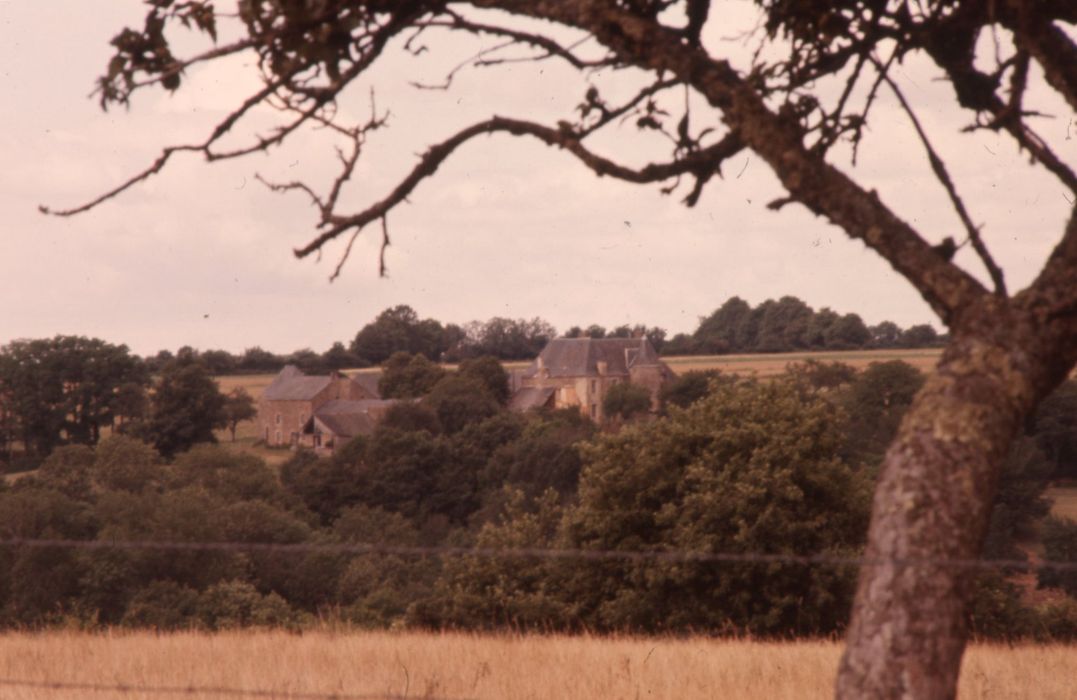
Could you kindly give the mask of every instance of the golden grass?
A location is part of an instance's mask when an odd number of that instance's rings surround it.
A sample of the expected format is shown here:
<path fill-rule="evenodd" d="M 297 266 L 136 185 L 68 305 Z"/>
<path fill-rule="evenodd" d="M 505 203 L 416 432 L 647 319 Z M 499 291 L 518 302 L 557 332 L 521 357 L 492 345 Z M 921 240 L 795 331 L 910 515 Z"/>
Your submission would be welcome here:
<path fill-rule="evenodd" d="M 1049 488 L 1046 490 L 1044 495 L 1052 501 L 1051 514 L 1057 517 L 1065 517 L 1077 522 L 1077 486 L 1070 486 L 1064 487 L 1058 486 Z"/>
<path fill-rule="evenodd" d="M 693 370 L 718 369 L 726 373 L 767 377 L 784 373 L 789 364 L 812 359 L 823 362 L 842 362 L 862 370 L 872 363 L 899 360 L 905 361 L 926 373 L 932 371 L 940 356 L 941 349 L 916 349 L 912 350 L 872 350 L 731 355 L 672 357 L 662 359 L 678 374 Z"/>
<path fill-rule="evenodd" d="M 813 359 L 826 362 L 840 361 L 861 369 L 874 362 L 883 362 L 897 359 L 907 362 L 926 372 L 933 368 L 940 355 L 940 349 L 920 349 L 916 350 L 871 350 L 729 355 L 672 357 L 663 359 L 677 374 L 692 370 L 716 369 L 735 374 L 754 374 L 760 376 L 771 376 L 784 372 L 788 364 Z M 237 387 L 243 387 L 257 400 L 276 376 L 275 374 L 226 375 L 215 377 L 221 391 L 226 393 Z M 524 369 L 531 363 L 524 361 L 502 363 L 506 370 Z M 381 368 L 374 368 L 344 370 L 345 374 L 352 376 L 363 373 L 379 373 Z M 446 369 L 455 369 L 457 365 L 445 364 Z"/>
<path fill-rule="evenodd" d="M 821 641 L 779 643 L 697 639 L 506 636 L 407 633 L 318 631 L 296 635 L 279 632 L 185 633 L 157 635 L 145 632 L 92 634 L 64 632 L 0 634 L 0 681 L 15 679 L 32 682 L 187 688 L 225 688 L 256 692 L 492 699 L 575 700 L 610 698 L 703 698 L 792 700 L 832 697 L 832 682 L 841 651 L 840 643 Z M 1028 646 L 975 645 L 967 654 L 961 680 L 960 700 L 999 698 L 1053 700 L 1073 697 L 1072 669 L 1077 662 L 1077 646 Z M 90 692 L 0 685 L 0 696 L 7 700 L 52 700 L 63 697 L 91 697 Z M 140 692 L 96 691 L 91 696 L 101 700 L 127 700 L 167 696 Z M 204 700 L 221 697 L 221 693 L 189 691 L 182 696 Z"/>

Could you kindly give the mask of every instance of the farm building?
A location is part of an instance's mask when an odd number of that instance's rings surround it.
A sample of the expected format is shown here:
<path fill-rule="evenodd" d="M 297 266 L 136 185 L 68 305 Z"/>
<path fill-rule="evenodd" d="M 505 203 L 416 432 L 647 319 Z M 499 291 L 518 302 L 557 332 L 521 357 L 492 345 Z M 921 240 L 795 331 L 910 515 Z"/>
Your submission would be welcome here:
<path fill-rule="evenodd" d="M 359 375 L 354 378 L 335 372 L 328 375 L 306 375 L 293 365 L 287 365 L 263 393 L 258 402 L 258 433 L 268 446 L 306 446 L 321 452 L 329 451 L 357 435 L 369 434 L 392 402 L 381 400 L 377 388 L 377 377 L 370 375 Z"/>
<path fill-rule="evenodd" d="M 546 346 L 532 365 L 514 378 L 514 393 L 509 407 L 521 411 L 542 407 L 557 408 L 578 407 L 580 411 L 597 422 L 604 421 L 603 402 L 608 388 L 623 381 L 644 387 L 651 393 L 653 411 L 658 409 L 661 387 L 675 376 L 672 370 L 658 358 L 657 352 L 647 338 L 556 338 Z"/>

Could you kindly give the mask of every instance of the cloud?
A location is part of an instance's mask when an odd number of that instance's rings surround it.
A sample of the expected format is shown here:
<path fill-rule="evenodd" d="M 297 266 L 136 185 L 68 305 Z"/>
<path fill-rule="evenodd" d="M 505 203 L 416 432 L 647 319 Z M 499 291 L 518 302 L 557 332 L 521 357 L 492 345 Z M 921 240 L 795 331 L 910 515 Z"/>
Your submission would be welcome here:
<path fill-rule="evenodd" d="M 665 197 L 656 186 L 636 186 L 592 176 L 569 155 L 528 140 L 481 138 L 458 151 L 390 217 L 389 277 L 376 276 L 381 232 L 375 227 L 359 236 L 340 280 L 327 282 L 345 241 L 329 244 L 320 259 L 295 260 L 290 251 L 313 237 L 316 213 L 301 195 L 271 195 L 253 177 L 330 183 L 335 174 L 332 136 L 324 131 L 303 132 L 285 146 L 240 162 L 206 165 L 194 156 L 178 157 L 166 171 L 88 215 L 64 220 L 40 216 L 36 205 L 70 206 L 106 190 L 151 162 L 166 143 L 202 138 L 211 124 L 258 84 L 246 58 L 191 70 L 184 88 L 174 95 L 148 91 L 131 109 L 102 113 L 86 96 L 109 54 L 108 39 L 125 23 L 138 23 L 145 6 L 136 0 L 53 0 L 48 3 L 0 3 L 0 25 L 19 39 L 0 46 L 7 100 L 0 104 L 0 148 L 6 155 L 0 185 L 4 249 L 0 259 L 0 294 L 19 301 L 0 320 L 0 343 L 22 336 L 82 333 L 127 343 L 143 354 L 187 344 L 236 350 L 255 345 L 280 351 L 347 340 L 382 309 L 402 302 L 443 321 L 542 316 L 559 326 L 642 322 L 684 332 L 732 294 L 755 302 L 792 293 L 812 304 L 906 325 L 932 319 L 924 302 L 882 260 L 832 226 L 794 205 L 775 215 L 764 206 L 783 191 L 765 165 L 748 153 L 731 160 L 692 210 L 679 204 L 687 186 Z M 471 41 L 451 41 L 446 49 L 411 57 L 396 53 L 341 102 L 342 117 L 366 120 L 372 103 L 391 112 L 389 129 L 373 134 L 341 204 L 357 210 L 383 197 L 429 144 L 494 113 L 550 122 L 571 116 L 590 82 L 603 85 L 604 94 L 629 95 L 640 83 L 632 71 L 582 77 L 554 62 L 460 72 L 451 91 L 418 91 L 409 81 L 433 81 L 475 50 Z M 1031 279 L 1061 228 L 1068 207 L 1051 180 L 1026 166 L 1025 157 L 994 133 L 958 134 L 969 117 L 953 109 L 950 88 L 927 66 L 910 62 L 902 81 L 951 166 L 971 209 L 1017 286 Z M 855 169 L 841 153 L 837 165 L 877 190 L 884 200 L 932 239 L 962 235 L 907 123 L 890 98 L 882 96 Z M 669 156 L 668 142 L 642 139 L 630 123 L 595 144 L 601 152 L 634 165 Z M 751 48 L 710 35 L 706 43 L 743 63 Z M 745 2 L 723 35 L 752 25 Z M 714 117 L 700 104 L 692 109 L 695 129 Z M 267 129 L 280 115 L 259 112 L 250 125 Z M 965 249 L 957 259 L 979 275 L 979 264 Z M 1064 125 L 1058 120 L 1043 127 L 1057 141 Z"/>

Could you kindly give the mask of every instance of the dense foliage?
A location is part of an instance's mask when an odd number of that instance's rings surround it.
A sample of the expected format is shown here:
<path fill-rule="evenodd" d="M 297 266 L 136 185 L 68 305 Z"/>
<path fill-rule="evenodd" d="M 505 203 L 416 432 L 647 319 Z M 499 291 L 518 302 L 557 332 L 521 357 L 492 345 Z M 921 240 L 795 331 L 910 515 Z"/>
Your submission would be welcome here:
<path fill-rule="evenodd" d="M 57 336 L 50 339 L 14 341 L 0 349 L 0 452 L 8 454 L 14 441 L 19 441 L 29 455 L 43 457 L 60 445 L 71 443 L 95 444 L 100 438 L 102 430 L 124 420 L 139 419 L 144 406 L 130 395 L 141 396 L 150 378 L 142 365 L 123 345 L 117 346 L 101 340 L 75 336 Z"/>
<path fill-rule="evenodd" d="M 167 459 L 146 443 L 124 436 L 55 449 L 37 472 L 0 487 L 0 537 L 302 544 L 360 543 L 396 547 L 568 548 L 587 551 L 810 554 L 856 557 L 863 540 L 870 488 L 879 452 L 861 447 L 884 439 L 918 375 L 909 366 L 876 365 L 860 373 L 838 364 L 810 363 L 794 368 L 789 377 L 764 383 L 711 374 L 686 377 L 668 395 L 666 414 L 605 433 L 574 409 L 521 415 L 503 409 L 505 375 L 496 362 L 476 359 L 435 382 L 422 402 L 397 404 L 372 436 L 357 439 L 328 459 L 297 451 L 276 472 L 256 457 L 213 445 L 198 445 Z M 767 635 L 820 634 L 845 626 L 856 569 L 836 564 L 508 558 L 375 553 L 30 548 L 0 545 L 0 626 L 115 625 L 169 629 L 184 627 L 295 626 L 329 615 L 367 628 L 390 626 L 741 633 Z M 999 488 L 988 551 L 995 556 L 1020 557 L 1016 545 L 1046 513 L 1043 489 L 1054 465 L 1032 434 L 1015 449 Z M 1018 589 L 1000 574 L 982 576 L 971 617 L 978 633 L 994 636 L 1066 637 L 1065 604 L 1038 611 L 1022 605 Z M 1067 561 L 1073 553 L 1072 525 L 1052 524 L 1045 540 L 1048 558 Z M 1067 586 L 1067 580 L 1043 578 L 1042 585 Z M 168 376 L 196 365 L 177 363 Z"/>
<path fill-rule="evenodd" d="M 842 350 L 866 348 L 901 348 L 938 346 L 942 341 L 930 325 L 917 325 L 904 330 L 890 320 L 868 328 L 856 313 L 840 315 L 827 307 L 816 311 L 795 296 L 784 296 L 777 300 L 769 299 L 754 307 L 736 295 L 728 300 L 710 315 L 701 319 L 698 328 L 691 334 L 678 334 L 668 341 L 662 352 L 669 355 L 788 352 L 802 350 Z"/>

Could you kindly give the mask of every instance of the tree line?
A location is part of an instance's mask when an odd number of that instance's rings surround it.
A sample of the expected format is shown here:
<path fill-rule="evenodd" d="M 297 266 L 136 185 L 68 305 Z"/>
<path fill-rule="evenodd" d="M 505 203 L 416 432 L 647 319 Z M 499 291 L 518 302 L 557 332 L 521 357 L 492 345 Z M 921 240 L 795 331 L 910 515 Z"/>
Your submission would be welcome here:
<path fill-rule="evenodd" d="M 855 313 L 840 314 L 826 307 L 817 311 L 795 296 L 784 296 L 777 300 L 769 299 L 754 307 L 735 295 L 702 320 L 693 334 L 677 334 L 662 348 L 665 355 L 744 353 L 769 353 L 808 350 L 830 350 L 920 348 L 940 346 L 945 340 L 929 324 L 919 324 L 903 329 L 891 320 L 870 327 Z"/>
<path fill-rule="evenodd" d="M 0 537 L 301 544 L 360 543 L 404 547 L 558 548 L 584 551 L 723 552 L 856 557 L 862 550 L 872 487 L 882 454 L 925 377 L 903 361 L 877 363 L 860 372 L 841 363 L 804 362 L 772 382 L 738 378 L 714 371 L 685 373 L 663 390 L 661 415 L 626 408 L 613 426 L 598 427 L 574 409 L 519 414 L 507 410 L 508 378 L 496 357 L 472 358 L 450 373 L 420 354 L 395 353 L 385 367 L 384 393 L 423 400 L 395 405 L 373 434 L 352 441 L 328 459 L 297 451 L 277 471 L 255 456 L 203 443 L 170 453 L 126 434 L 54 448 L 37 472 L 0 487 Z M 666 562 L 655 560 L 438 557 L 383 553 L 73 550 L 0 546 L 0 626 L 60 625 L 219 629 L 253 625 L 299 627 L 327 617 L 370 628 L 579 630 L 796 636 L 835 634 L 847 624 L 856 567 L 841 564 Z M 1069 382 L 1044 405 L 1009 455 L 994 505 L 987 555 L 1010 559 L 1025 556 L 1018 546 L 1049 511 L 1043 492 L 1050 480 L 1077 475 L 1077 383 Z M 984 637 L 1073 639 L 1077 626 L 1077 577 L 1070 572 L 1043 571 L 1038 582 L 1061 592 L 1053 604 L 1032 607 L 1004 571 L 979 575 L 969 622 Z M 1077 524 L 1048 518 L 1043 541 L 1047 560 L 1074 561 Z"/>
<path fill-rule="evenodd" d="M 564 331 L 564 337 L 616 338 L 647 337 L 660 353 L 667 356 L 736 353 L 764 353 L 817 350 L 920 348 L 941 346 L 945 339 L 926 323 L 903 328 L 888 320 L 868 327 L 856 313 L 840 314 L 826 307 L 816 311 L 795 296 L 785 296 L 778 300 L 765 300 L 755 307 L 734 296 L 708 316 L 702 317 L 693 333 L 679 333 L 670 337 L 664 328 L 639 324 L 573 326 Z M 543 318 L 515 319 L 500 317 L 458 325 L 421 317 L 408 305 L 399 305 L 380 312 L 375 319 L 364 325 L 349 343 L 338 341 L 323 353 L 306 348 L 287 354 L 276 354 L 255 346 L 236 354 L 223 350 L 196 351 L 185 347 L 182 352 L 195 353 L 215 375 L 277 372 L 286 364 L 293 364 L 309 374 L 382 364 L 396 352 L 418 353 L 435 362 L 455 362 L 488 355 L 506 361 L 533 359 L 559 331 Z M 145 359 L 152 372 L 174 359 L 172 352 L 165 350 Z"/>
<path fill-rule="evenodd" d="M 185 349 L 151 372 L 150 367 L 125 346 L 78 336 L 57 336 L 50 339 L 16 340 L 0 348 L 0 459 L 11 472 L 32 468 L 59 446 L 75 444 L 91 446 L 99 443 L 103 434 L 124 434 L 144 440 L 161 454 L 169 457 L 197 443 L 214 441 L 214 430 L 229 428 L 234 436 L 237 423 L 255 417 L 254 399 L 241 387 L 227 394 L 221 392 L 208 366 L 196 352 Z"/>

